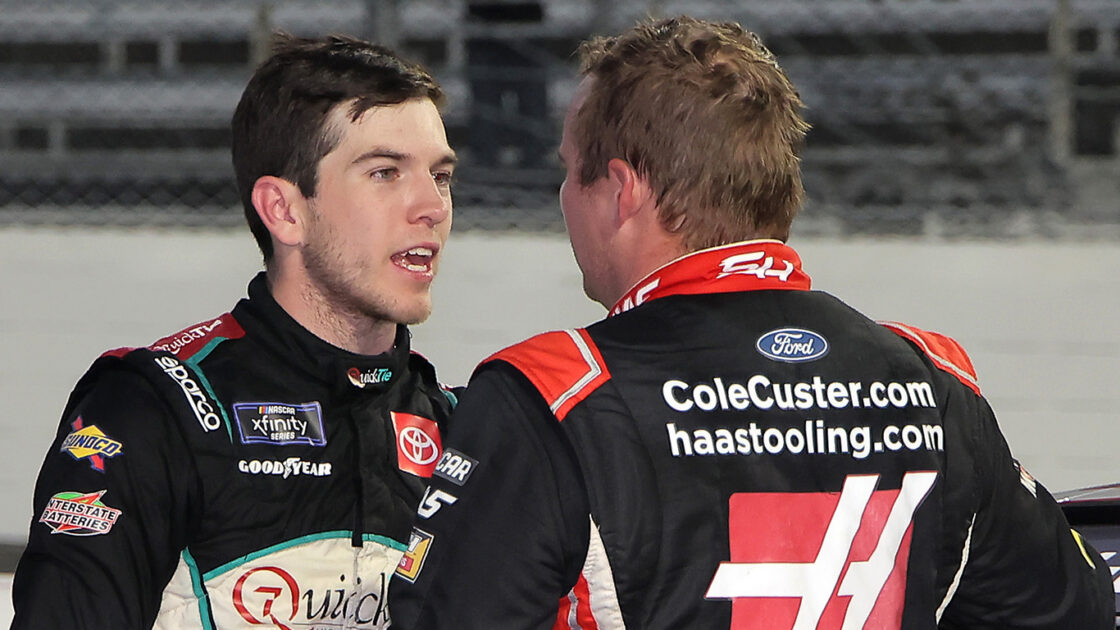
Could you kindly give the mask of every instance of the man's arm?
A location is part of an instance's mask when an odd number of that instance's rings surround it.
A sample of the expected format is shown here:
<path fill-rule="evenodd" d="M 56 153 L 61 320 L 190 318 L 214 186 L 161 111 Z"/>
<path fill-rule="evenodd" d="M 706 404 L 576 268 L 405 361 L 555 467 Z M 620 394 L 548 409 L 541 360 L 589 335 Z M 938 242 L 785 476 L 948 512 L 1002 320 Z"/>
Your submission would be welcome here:
<path fill-rule="evenodd" d="M 1061 510 L 1048 491 L 1014 460 L 986 401 L 965 392 L 957 400 L 979 419 L 975 432 L 974 453 L 979 508 L 972 528 L 969 555 L 956 592 L 942 619 L 941 628 L 1004 628 L 1113 630 L 1115 607 L 1110 571 L 1099 553 L 1072 531 Z"/>
<path fill-rule="evenodd" d="M 186 541 L 189 518 L 186 507 L 194 469 L 171 414 L 146 380 L 134 372 L 108 369 L 93 387 L 65 416 L 41 469 L 34 494 L 34 510 L 27 547 L 16 571 L 13 587 L 15 614 L 12 629 L 67 628 L 150 628 L 159 609 L 162 591 L 174 570 Z"/>
<path fill-rule="evenodd" d="M 586 555 L 589 532 L 588 502 L 575 456 L 543 399 L 522 376 L 504 363 L 486 367 L 472 380 L 453 417 L 444 452 L 420 509 L 409 551 L 389 588 L 393 626 L 408 630 L 435 628 L 552 628 L 560 600 L 575 583 Z"/>

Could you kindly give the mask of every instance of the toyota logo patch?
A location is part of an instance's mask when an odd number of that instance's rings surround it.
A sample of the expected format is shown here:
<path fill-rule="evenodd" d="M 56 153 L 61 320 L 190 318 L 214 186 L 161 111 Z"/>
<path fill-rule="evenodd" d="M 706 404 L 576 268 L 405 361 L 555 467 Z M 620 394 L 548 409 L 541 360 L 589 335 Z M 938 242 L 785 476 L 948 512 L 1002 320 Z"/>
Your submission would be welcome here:
<path fill-rule="evenodd" d="M 398 465 L 401 470 L 421 477 L 430 478 L 442 450 L 442 446 L 438 426 L 434 421 L 407 412 L 390 412 L 395 431 L 398 456 Z"/>

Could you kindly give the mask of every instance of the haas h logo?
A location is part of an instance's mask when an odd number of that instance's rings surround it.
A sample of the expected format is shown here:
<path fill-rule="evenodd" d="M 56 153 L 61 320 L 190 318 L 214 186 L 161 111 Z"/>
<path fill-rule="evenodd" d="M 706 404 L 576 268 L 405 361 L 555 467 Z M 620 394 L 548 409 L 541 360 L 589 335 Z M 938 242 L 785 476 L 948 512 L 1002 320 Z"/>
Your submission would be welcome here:
<path fill-rule="evenodd" d="M 731 496 L 729 517 L 731 562 L 720 563 L 706 594 L 709 599 L 732 599 L 732 628 L 736 630 L 843 630 L 869 628 L 896 630 L 900 629 L 913 515 L 936 482 L 936 472 L 907 472 L 899 490 L 876 490 L 879 475 L 848 475 L 839 496 L 835 493 L 740 493 Z M 773 518 L 758 518 L 761 513 Z"/>

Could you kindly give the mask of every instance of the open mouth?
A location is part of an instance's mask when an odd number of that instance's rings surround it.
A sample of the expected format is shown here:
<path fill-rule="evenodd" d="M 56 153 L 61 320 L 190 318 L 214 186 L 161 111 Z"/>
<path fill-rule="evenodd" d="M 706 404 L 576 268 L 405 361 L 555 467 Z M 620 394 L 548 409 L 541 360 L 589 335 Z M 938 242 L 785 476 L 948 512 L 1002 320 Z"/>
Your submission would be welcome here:
<path fill-rule="evenodd" d="M 421 273 L 430 273 L 432 269 L 432 262 L 434 259 L 434 252 L 431 248 L 421 246 L 419 247 L 414 247 L 406 251 L 399 252 L 392 256 L 393 263 L 400 267 L 409 271 Z"/>

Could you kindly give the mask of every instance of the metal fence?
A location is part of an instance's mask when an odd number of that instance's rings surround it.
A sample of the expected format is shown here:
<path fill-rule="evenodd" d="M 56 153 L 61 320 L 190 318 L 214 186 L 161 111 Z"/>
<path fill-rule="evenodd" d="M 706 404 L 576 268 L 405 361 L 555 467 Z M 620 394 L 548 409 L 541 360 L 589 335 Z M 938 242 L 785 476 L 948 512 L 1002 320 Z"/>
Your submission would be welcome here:
<path fill-rule="evenodd" d="M 561 230 L 556 193 L 562 174 L 553 157 L 562 113 L 576 82 L 572 51 L 590 34 L 615 32 L 647 15 L 687 14 L 738 21 L 763 36 L 802 93 L 813 128 L 803 157 L 809 200 L 800 222 L 802 232 L 929 235 L 947 237 L 1120 236 L 1120 4 L 1115 0 L 813 0 L 757 1 L 433 0 L 210 1 L 0 0 L 0 224 L 234 226 L 242 220 L 228 155 L 228 121 L 241 91 L 274 28 L 301 34 L 345 33 L 383 41 L 431 68 L 450 96 L 444 113 L 451 141 L 463 158 L 455 192 L 457 229 Z"/>

